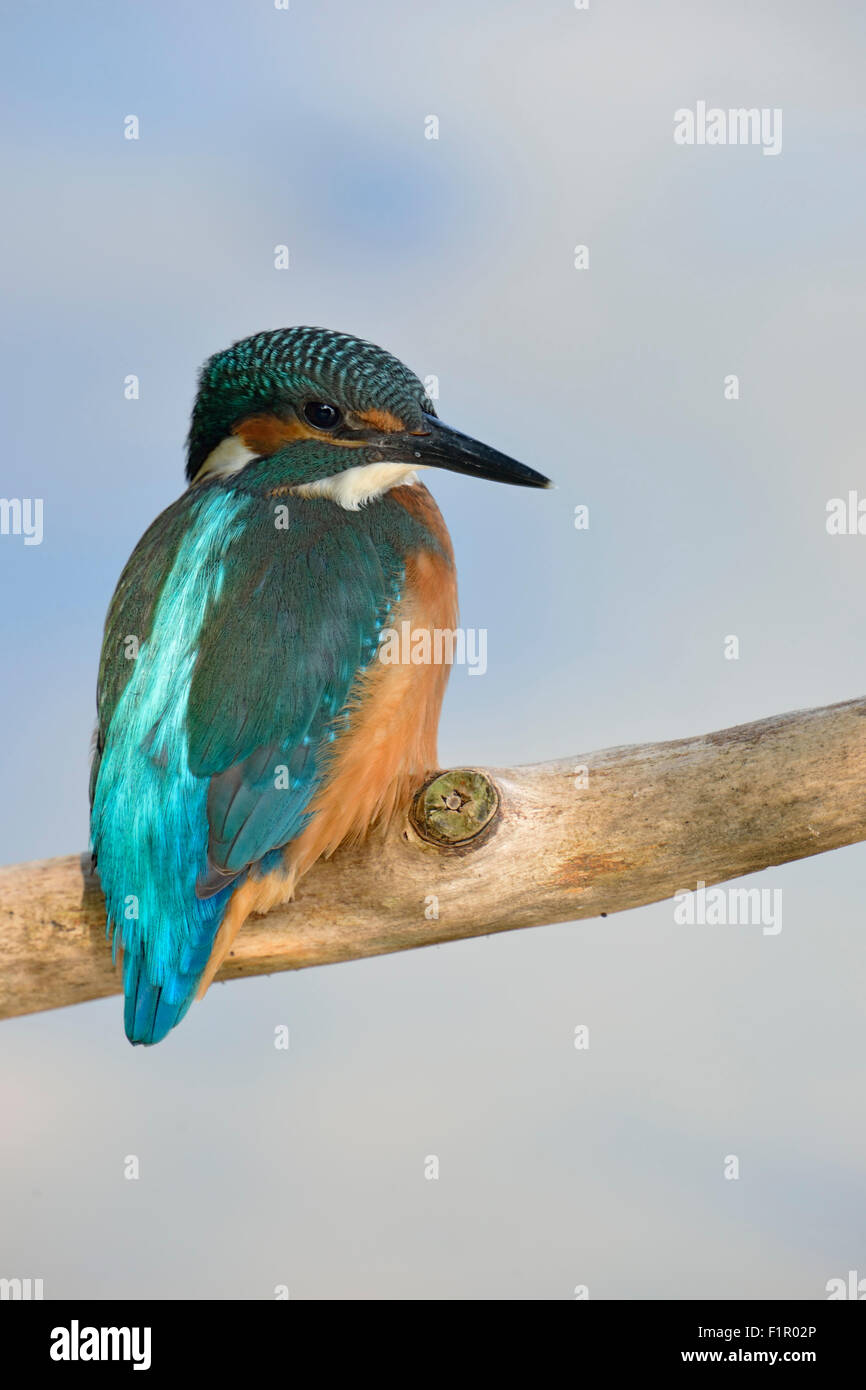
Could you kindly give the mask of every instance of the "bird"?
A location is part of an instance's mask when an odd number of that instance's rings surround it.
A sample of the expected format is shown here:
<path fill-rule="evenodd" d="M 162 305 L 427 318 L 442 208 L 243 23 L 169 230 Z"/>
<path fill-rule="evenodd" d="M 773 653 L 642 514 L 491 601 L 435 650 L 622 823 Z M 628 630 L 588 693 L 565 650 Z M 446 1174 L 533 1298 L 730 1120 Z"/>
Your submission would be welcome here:
<path fill-rule="evenodd" d="M 377 661 L 384 631 L 408 620 L 414 629 L 453 631 L 458 618 L 454 550 L 441 512 L 419 473 L 435 468 L 525 487 L 551 487 L 547 477 L 442 422 L 421 380 L 393 354 L 359 337 L 315 327 L 293 327 L 251 335 L 209 358 L 201 369 L 187 442 L 186 489 L 148 528 L 125 566 L 107 611 L 97 685 L 97 722 L 90 776 L 91 852 L 106 902 L 106 936 L 122 963 L 125 1033 L 133 1045 L 162 1041 L 207 989 L 248 915 L 291 901 L 299 877 L 342 844 L 358 842 L 405 810 L 413 791 L 437 766 L 437 730 L 449 667 Z"/>

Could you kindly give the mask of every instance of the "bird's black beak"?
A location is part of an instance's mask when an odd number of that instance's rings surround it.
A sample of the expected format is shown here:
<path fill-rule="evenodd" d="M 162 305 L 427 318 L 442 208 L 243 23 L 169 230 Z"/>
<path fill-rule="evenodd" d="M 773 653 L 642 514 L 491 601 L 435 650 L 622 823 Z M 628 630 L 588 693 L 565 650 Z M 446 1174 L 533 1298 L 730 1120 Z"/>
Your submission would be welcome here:
<path fill-rule="evenodd" d="M 436 417 L 425 413 L 423 432 L 401 435 L 401 458 L 406 459 L 406 445 L 411 458 L 421 466 L 433 466 L 483 479 L 528 487 L 547 488 L 552 486 L 551 481 L 543 475 L 488 446 L 444 424 Z M 395 439 L 390 448 L 398 447 Z"/>

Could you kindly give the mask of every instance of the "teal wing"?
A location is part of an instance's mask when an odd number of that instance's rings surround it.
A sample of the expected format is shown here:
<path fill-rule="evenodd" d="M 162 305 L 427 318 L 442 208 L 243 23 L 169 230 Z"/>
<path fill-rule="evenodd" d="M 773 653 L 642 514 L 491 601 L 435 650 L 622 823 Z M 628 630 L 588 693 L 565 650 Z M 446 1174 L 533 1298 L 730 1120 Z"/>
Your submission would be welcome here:
<path fill-rule="evenodd" d="M 100 680 L 100 716 L 93 782 L 92 836 L 110 921 L 123 947 L 127 1034 L 132 1041 L 156 1042 L 182 1018 L 191 1003 L 237 878 L 270 866 L 279 849 L 299 833 L 326 766 L 329 745 L 352 715 L 346 703 L 354 676 L 375 654 L 383 614 L 400 589 L 402 566 L 387 546 L 377 545 L 351 512 L 337 515 L 332 503 L 302 502 L 303 530 L 291 510 L 284 530 L 275 529 L 273 509 L 252 498 L 218 489 L 200 489 L 183 514 L 180 537 L 170 508 L 161 535 L 148 534 L 130 561 L 109 614 Z M 129 636 L 136 619 L 143 631 L 131 672 L 117 669 L 119 642 Z"/>
<path fill-rule="evenodd" d="M 237 874 L 295 838 L 306 822 L 308 806 L 327 766 L 328 746 L 352 718 L 346 701 L 357 673 L 374 657 L 386 607 L 398 597 L 403 570 L 395 555 L 374 544 L 366 528 L 328 502 L 294 503 L 302 510 L 303 529 L 290 523 L 273 538 L 273 516 L 267 512 L 245 531 L 232 556 L 232 575 L 206 617 L 189 697 L 189 768 L 196 777 L 208 779 L 208 872 L 198 891 L 204 894 L 224 876 Z"/>
<path fill-rule="evenodd" d="M 165 579 L 171 571 L 185 532 L 189 526 L 190 494 L 185 494 L 154 521 L 137 545 L 122 573 L 109 606 L 101 652 L 97 689 L 97 723 L 90 777 L 90 802 L 92 808 L 108 729 L 117 705 L 134 670 L 140 644 L 150 636 L 154 613 Z"/>

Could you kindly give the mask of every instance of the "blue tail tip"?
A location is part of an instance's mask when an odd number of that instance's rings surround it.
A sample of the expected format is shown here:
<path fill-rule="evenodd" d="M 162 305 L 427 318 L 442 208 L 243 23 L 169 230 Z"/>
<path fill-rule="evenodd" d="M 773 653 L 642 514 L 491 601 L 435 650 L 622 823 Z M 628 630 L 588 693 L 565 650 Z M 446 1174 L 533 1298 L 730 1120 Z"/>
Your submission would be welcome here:
<path fill-rule="evenodd" d="M 175 980 L 171 985 L 155 985 L 146 979 L 142 966 L 136 962 L 136 968 L 130 971 L 125 983 L 126 991 L 124 1018 L 126 1036 L 133 1045 L 153 1045 L 163 1040 L 167 1035 L 184 1017 L 195 998 L 198 979 Z"/>

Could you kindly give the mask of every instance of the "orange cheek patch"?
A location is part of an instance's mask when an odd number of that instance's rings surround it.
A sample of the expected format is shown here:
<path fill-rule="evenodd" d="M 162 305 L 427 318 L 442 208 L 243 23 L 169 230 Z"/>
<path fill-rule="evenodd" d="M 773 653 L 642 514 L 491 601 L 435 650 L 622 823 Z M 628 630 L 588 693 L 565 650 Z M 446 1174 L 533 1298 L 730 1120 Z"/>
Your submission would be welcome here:
<path fill-rule="evenodd" d="M 405 423 L 389 411 L 374 409 L 364 412 L 357 412 L 357 418 L 374 429 L 383 432 L 400 432 L 405 431 Z"/>
<path fill-rule="evenodd" d="M 336 439 L 316 429 L 297 419 L 285 420 L 270 414 L 264 414 L 247 418 L 235 425 L 232 431 L 249 449 L 258 455 L 266 457 L 276 452 L 287 444 L 304 439 L 326 440 L 331 445 L 342 447 L 360 447 L 365 441 Z"/>
<path fill-rule="evenodd" d="M 257 416 L 249 417 L 233 427 L 233 433 L 239 437 L 245 446 L 258 455 L 267 456 L 275 452 L 289 442 L 310 436 L 312 431 L 303 426 L 300 421 L 282 420 L 272 415 L 265 414 Z"/>

